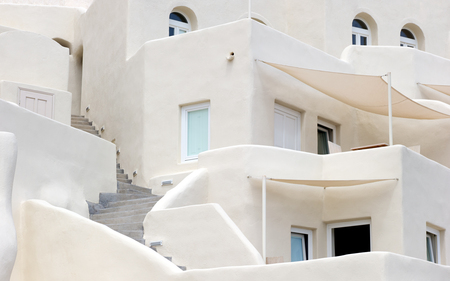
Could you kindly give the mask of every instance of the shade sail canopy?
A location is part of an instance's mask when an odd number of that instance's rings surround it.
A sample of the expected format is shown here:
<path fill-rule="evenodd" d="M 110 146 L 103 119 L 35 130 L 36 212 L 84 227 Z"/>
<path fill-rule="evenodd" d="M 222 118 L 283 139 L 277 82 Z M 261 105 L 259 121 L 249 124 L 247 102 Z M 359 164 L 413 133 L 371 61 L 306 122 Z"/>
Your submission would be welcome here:
<path fill-rule="evenodd" d="M 373 113 L 388 116 L 388 84 L 379 76 L 360 75 L 314 70 L 266 62 L 263 62 L 284 72 L 327 95 L 356 108 Z M 450 115 L 442 113 L 424 106 L 408 98 L 393 88 L 392 89 L 392 106 L 393 116 L 397 117 L 417 119 L 439 119 L 450 118 Z"/>
<path fill-rule="evenodd" d="M 335 187 L 352 186 L 371 183 L 392 180 L 398 180 L 394 178 L 390 179 L 375 179 L 353 180 L 309 180 L 289 179 L 285 179 L 267 178 L 268 180 L 286 183 L 304 185 L 322 187 L 326 188 L 327 187 Z"/>
<path fill-rule="evenodd" d="M 433 89 L 450 96 L 450 85 L 438 85 L 424 84 L 420 84 L 426 86 Z"/>

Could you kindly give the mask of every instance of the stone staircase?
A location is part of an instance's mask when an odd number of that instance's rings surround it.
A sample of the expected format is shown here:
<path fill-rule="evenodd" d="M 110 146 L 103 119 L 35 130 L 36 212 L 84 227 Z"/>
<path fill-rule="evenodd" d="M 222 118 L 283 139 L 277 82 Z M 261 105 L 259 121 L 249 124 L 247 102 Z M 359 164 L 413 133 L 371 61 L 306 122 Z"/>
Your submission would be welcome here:
<path fill-rule="evenodd" d="M 153 207 L 162 197 L 152 194 L 151 189 L 138 186 L 132 184 L 132 179 L 128 179 L 128 175 L 124 173 L 119 164 L 116 164 L 117 184 L 117 193 L 99 193 L 99 204 L 88 202 L 91 221 L 92 220 L 105 225 L 116 231 L 133 239 L 143 244 L 145 243 L 143 236 L 143 222 L 147 213 L 150 212 Z M 71 125 L 76 128 L 95 135 L 101 137 L 99 133 L 88 119 L 83 116 L 77 115 L 72 115 Z M 187 269 L 183 266 L 178 266 L 182 271 Z M 172 257 L 164 257 L 171 261 Z M 155 247 L 150 248 L 157 251 Z"/>
<path fill-rule="evenodd" d="M 143 222 L 146 215 L 161 197 L 152 194 L 151 189 L 137 186 L 132 184 L 132 180 L 128 178 L 128 174 L 125 174 L 123 169 L 121 169 L 120 164 L 116 163 L 116 167 L 117 189 L 117 193 L 101 193 L 99 196 L 99 204 L 89 203 L 90 216 L 92 220 L 105 225 L 143 244 L 144 244 L 143 235 Z M 76 128 L 95 135 L 101 137 L 99 133 L 88 119 L 80 115 L 71 115 L 71 125 Z"/>
<path fill-rule="evenodd" d="M 100 193 L 99 198 L 99 204 L 94 204 L 90 209 L 90 216 L 92 220 L 105 225 L 143 244 L 144 244 L 143 235 L 143 222 L 146 215 L 158 201 L 162 196 L 153 195 L 150 189 L 145 188 L 130 184 L 129 183 L 117 182 L 117 193 Z"/>
<path fill-rule="evenodd" d="M 102 137 L 101 136 L 98 130 L 96 130 L 95 126 L 92 125 L 92 122 L 89 121 L 89 119 L 84 117 L 85 116 L 77 115 L 71 115 L 71 126 L 75 128 L 79 129 L 97 136 L 100 137 Z"/>

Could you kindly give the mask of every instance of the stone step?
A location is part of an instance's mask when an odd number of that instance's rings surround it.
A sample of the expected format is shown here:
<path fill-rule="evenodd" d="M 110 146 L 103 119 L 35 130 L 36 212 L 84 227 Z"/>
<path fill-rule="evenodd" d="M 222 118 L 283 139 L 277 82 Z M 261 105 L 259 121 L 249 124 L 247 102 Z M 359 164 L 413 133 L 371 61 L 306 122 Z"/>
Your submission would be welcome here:
<path fill-rule="evenodd" d="M 187 270 L 185 266 L 178 266 L 181 270 L 186 271 Z"/>
<path fill-rule="evenodd" d="M 137 222 L 139 223 L 131 223 L 115 224 L 111 224 L 105 225 L 112 229 L 117 231 L 122 230 L 143 230 L 143 225 L 142 221 L 141 223 Z"/>
<path fill-rule="evenodd" d="M 145 218 L 146 214 L 145 212 L 145 214 L 141 214 L 130 216 L 120 217 L 103 219 L 91 218 L 92 220 L 102 224 L 115 224 L 134 223 L 140 223 L 142 224 Z M 97 215 L 92 215 L 92 217 L 95 216 Z"/>
<path fill-rule="evenodd" d="M 119 182 L 117 184 L 117 188 L 118 192 L 121 190 L 133 190 L 139 192 L 152 194 L 152 190 L 148 188 L 138 186 L 130 184 Z"/>
<path fill-rule="evenodd" d="M 132 182 L 132 180 L 131 179 L 127 179 L 117 178 L 118 183 L 119 182 L 131 184 Z"/>
<path fill-rule="evenodd" d="M 150 211 L 156 203 L 157 202 L 148 202 L 146 203 L 136 204 L 120 206 L 116 207 L 110 207 L 99 210 L 94 214 L 102 214 L 118 212 L 129 211 L 139 209 L 147 209 Z"/>
<path fill-rule="evenodd" d="M 146 214 L 150 211 L 151 208 L 141 208 L 143 209 L 138 209 L 130 210 L 120 211 L 105 213 L 99 213 L 91 215 L 91 219 L 95 220 L 100 219 L 105 219 L 121 217 L 125 217 L 137 215 Z"/>
<path fill-rule="evenodd" d="M 143 239 L 144 231 L 142 230 L 118 230 L 116 231 L 131 238 L 136 240 L 139 239 Z"/>
<path fill-rule="evenodd" d="M 86 120 L 71 120 L 71 124 L 72 126 L 75 125 L 87 125 L 92 126 L 92 123 L 94 123 Z"/>
<path fill-rule="evenodd" d="M 152 195 L 152 196 L 137 199 L 125 200 L 121 201 L 109 202 L 107 206 L 112 208 L 122 206 L 126 206 L 139 204 L 148 203 L 155 203 L 161 199 L 163 197 L 161 196 Z"/>
<path fill-rule="evenodd" d="M 123 174 L 124 172 L 124 170 L 119 168 L 116 168 L 116 173 L 120 173 Z M 119 163 L 119 165 L 120 165 L 120 164 Z"/>
<path fill-rule="evenodd" d="M 123 179 L 128 179 L 128 174 L 118 173 L 117 174 L 117 179 L 120 179 L 118 178 Z"/>
<path fill-rule="evenodd" d="M 72 124 L 72 128 L 73 127 L 83 130 L 95 130 L 95 127 L 91 125 L 77 124 Z"/>
<path fill-rule="evenodd" d="M 119 169 L 120 169 L 120 163 L 116 163 L 116 168 Z"/>
<path fill-rule="evenodd" d="M 80 117 L 72 116 L 71 119 L 73 121 L 89 121 L 89 119 L 84 117 Z"/>
<path fill-rule="evenodd" d="M 154 195 L 150 194 L 146 194 L 142 193 L 138 194 L 127 194 L 107 193 L 100 193 L 99 198 L 99 203 L 104 206 L 109 206 L 108 203 L 126 200 L 139 199 L 151 197 L 155 197 Z"/>

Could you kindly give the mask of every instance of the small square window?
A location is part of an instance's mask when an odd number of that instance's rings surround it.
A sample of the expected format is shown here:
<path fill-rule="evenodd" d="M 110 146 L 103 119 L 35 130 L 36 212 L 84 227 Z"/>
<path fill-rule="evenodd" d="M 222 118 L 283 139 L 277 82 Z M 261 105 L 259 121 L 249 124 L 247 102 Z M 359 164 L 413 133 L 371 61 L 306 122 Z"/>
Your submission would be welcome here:
<path fill-rule="evenodd" d="M 291 229 L 291 262 L 308 260 L 312 259 L 312 230 L 309 230 L 293 227 Z"/>
<path fill-rule="evenodd" d="M 208 101 L 207 103 L 204 103 L 187 106 L 182 107 L 181 134 L 181 157 L 182 161 L 198 160 L 198 154 L 207 150 L 209 150 L 210 134 L 210 127 L 209 123 L 210 113 L 210 105 Z"/>

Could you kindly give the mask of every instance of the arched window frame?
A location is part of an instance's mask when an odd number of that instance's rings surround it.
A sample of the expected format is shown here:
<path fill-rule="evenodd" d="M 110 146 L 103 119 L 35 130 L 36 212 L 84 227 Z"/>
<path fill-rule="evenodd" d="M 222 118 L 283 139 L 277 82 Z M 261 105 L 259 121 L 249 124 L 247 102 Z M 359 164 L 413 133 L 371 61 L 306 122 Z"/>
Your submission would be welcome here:
<path fill-rule="evenodd" d="M 403 31 L 401 30 L 406 30 L 408 31 L 413 35 L 414 39 L 404 37 L 400 35 L 400 46 L 403 47 L 408 47 L 418 49 L 418 45 L 417 38 L 416 34 L 411 30 L 405 27 L 400 30 Z M 401 35 L 401 32 L 400 33 Z"/>
<path fill-rule="evenodd" d="M 361 37 L 363 37 L 367 38 L 366 46 L 367 45 L 371 45 L 372 43 L 371 36 L 371 32 L 369 24 L 367 24 L 367 22 L 360 18 L 354 18 L 353 20 L 357 20 L 361 21 L 366 25 L 368 29 L 364 29 L 352 26 L 352 45 L 361 45 Z M 353 38 L 355 38 L 355 44 L 353 44 Z M 352 25 L 353 25 L 353 21 L 352 20 Z"/>
<path fill-rule="evenodd" d="M 169 36 L 173 36 L 171 35 L 170 34 L 170 28 L 172 28 L 175 30 L 174 31 L 173 35 L 177 35 L 186 33 L 191 31 L 190 19 L 189 18 L 187 15 L 179 11 L 175 10 L 169 14 Z M 186 23 L 179 21 L 171 19 L 170 18 L 170 14 L 172 14 L 173 13 L 177 13 L 181 15 L 186 19 L 188 23 Z"/>

